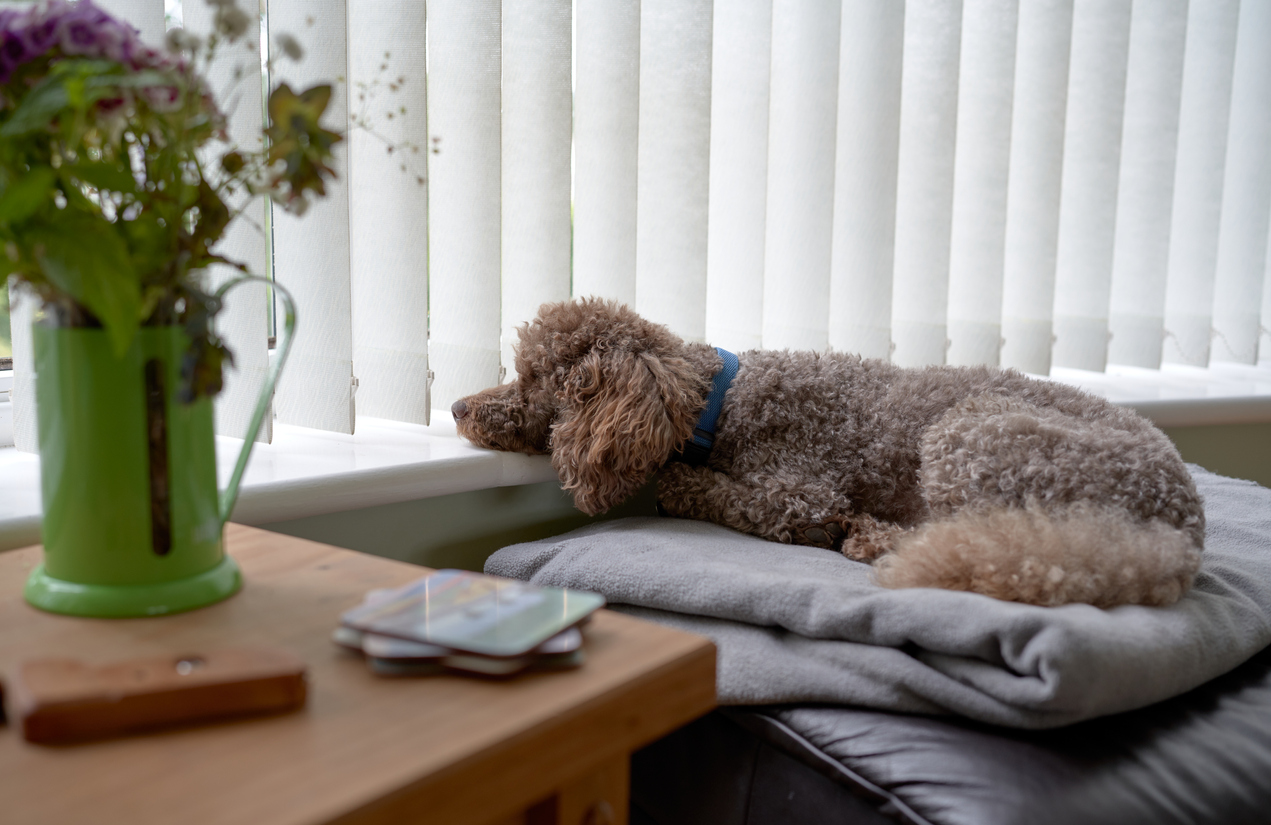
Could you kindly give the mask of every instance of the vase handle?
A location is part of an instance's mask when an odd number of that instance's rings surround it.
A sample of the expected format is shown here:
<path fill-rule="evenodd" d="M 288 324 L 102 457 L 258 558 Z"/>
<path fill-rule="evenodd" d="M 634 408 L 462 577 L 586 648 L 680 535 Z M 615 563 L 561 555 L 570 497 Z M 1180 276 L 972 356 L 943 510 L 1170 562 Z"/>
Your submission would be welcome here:
<path fill-rule="evenodd" d="M 238 496 L 240 484 L 258 432 L 269 406 L 276 383 L 288 357 L 294 338 L 296 323 L 296 311 L 294 301 L 288 290 L 276 282 L 260 276 L 244 275 L 227 282 L 216 291 L 215 296 L 219 301 L 232 288 L 248 282 L 260 282 L 271 286 L 281 298 L 284 306 L 283 336 L 276 346 L 276 355 L 268 369 L 267 376 L 257 401 L 242 448 L 226 489 L 220 493 L 219 504 L 220 521 L 222 528 L 229 519 Z"/>

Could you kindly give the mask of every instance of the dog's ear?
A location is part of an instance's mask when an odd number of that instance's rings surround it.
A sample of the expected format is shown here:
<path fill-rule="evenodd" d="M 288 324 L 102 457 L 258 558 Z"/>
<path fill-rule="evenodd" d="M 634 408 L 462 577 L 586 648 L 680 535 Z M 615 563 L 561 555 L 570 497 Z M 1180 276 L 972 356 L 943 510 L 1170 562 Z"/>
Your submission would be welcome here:
<path fill-rule="evenodd" d="M 577 508 L 592 516 L 621 502 L 641 486 L 691 434 L 702 402 L 700 383 L 688 362 L 679 357 L 659 358 L 649 354 L 593 349 L 571 370 L 560 393 L 560 408 L 551 435 L 552 461 L 565 489 L 572 491 Z"/>

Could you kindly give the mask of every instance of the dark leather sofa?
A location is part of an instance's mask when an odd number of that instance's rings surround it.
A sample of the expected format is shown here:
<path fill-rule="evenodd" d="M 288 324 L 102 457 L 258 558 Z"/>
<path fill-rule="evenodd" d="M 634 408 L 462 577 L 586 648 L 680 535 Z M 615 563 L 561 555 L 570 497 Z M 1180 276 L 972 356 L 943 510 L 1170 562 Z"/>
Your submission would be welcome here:
<path fill-rule="evenodd" d="M 1143 709 L 1052 730 L 1033 732 L 996 728 L 962 720 L 820 706 L 721 709 L 635 754 L 632 766 L 631 819 L 633 825 L 755 825 L 798 823 L 950 825 L 1013 825 L 1017 823 L 1101 825 L 1176 824 L 1250 825 L 1271 823 L 1271 647 L 1233 671 L 1179 697 Z"/>

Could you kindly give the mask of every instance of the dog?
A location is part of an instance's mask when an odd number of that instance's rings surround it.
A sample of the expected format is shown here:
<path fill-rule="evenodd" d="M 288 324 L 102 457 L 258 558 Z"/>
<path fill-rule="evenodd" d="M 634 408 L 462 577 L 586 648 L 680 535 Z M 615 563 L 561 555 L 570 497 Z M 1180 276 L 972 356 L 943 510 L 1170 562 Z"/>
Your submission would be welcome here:
<path fill-rule="evenodd" d="M 544 305 L 535 319 L 519 329 L 515 380 L 459 400 L 451 407 L 459 434 L 480 447 L 548 455 L 579 510 L 595 515 L 623 501 L 658 472 L 658 505 L 665 515 L 709 521 L 775 542 L 829 548 L 874 566 L 876 580 L 885 587 L 930 587 L 975 592 L 999 599 L 1048 606 L 1079 602 L 1106 608 L 1122 604 L 1169 605 L 1186 592 L 1199 568 L 1205 527 L 1203 502 L 1175 446 L 1141 415 L 1074 388 L 993 367 L 909 367 L 841 353 L 752 350 L 736 356 L 736 373 L 722 398 L 713 438 L 699 426 L 729 353 L 685 340 L 618 303 L 590 298 Z"/>

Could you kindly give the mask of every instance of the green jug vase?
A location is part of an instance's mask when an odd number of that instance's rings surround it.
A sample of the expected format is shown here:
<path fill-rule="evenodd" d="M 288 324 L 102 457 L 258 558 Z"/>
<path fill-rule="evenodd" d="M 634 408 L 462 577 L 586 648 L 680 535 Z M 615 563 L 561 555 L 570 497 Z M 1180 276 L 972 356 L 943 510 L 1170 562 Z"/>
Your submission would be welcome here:
<path fill-rule="evenodd" d="M 241 587 L 240 568 L 224 551 L 222 533 L 238 494 L 240 481 L 279 374 L 289 351 L 295 328 L 295 309 L 290 294 L 273 283 L 285 307 L 284 333 L 257 402 L 251 423 L 227 489 L 218 496 L 212 401 L 205 397 L 187 405 L 176 398 L 182 357 L 190 341 L 180 327 L 142 327 L 124 357 L 116 358 L 102 329 L 34 327 L 39 441 L 42 479 L 44 559 L 27 580 L 24 597 L 34 606 L 55 613 L 95 617 L 131 617 L 160 615 L 195 609 L 227 598 Z M 225 284 L 216 294 L 219 298 L 236 285 L 264 278 L 244 275 Z"/>

